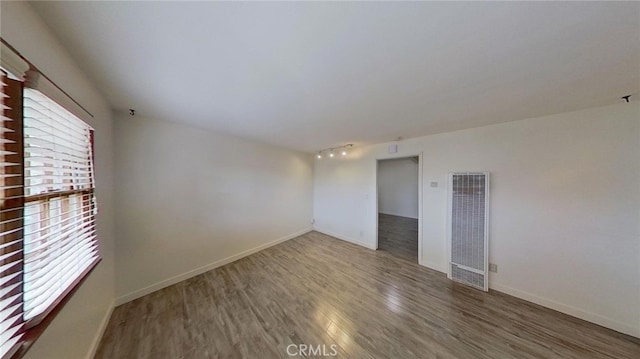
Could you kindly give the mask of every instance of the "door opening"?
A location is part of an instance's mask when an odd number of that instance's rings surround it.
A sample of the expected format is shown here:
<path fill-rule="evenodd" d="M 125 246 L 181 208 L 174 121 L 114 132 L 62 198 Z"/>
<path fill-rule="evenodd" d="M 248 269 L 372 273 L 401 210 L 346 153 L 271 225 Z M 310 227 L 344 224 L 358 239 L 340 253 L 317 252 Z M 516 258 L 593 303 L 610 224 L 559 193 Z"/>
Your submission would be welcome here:
<path fill-rule="evenodd" d="M 377 187 L 377 223 L 378 227 L 377 240 L 377 249 L 387 252 L 395 257 L 415 263 L 419 263 L 420 236 L 421 230 L 420 225 L 421 199 L 420 156 L 415 156 L 378 160 L 376 177 Z"/>

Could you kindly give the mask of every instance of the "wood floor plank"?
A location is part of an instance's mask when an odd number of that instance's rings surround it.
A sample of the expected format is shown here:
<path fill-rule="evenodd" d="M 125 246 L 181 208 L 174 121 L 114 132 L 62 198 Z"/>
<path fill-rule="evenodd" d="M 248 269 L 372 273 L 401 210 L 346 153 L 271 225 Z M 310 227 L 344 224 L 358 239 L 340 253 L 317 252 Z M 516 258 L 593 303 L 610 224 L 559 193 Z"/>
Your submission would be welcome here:
<path fill-rule="evenodd" d="M 418 219 L 397 216 L 379 213 L 378 218 L 379 223 L 378 230 L 378 250 L 386 251 L 397 257 L 417 263 L 418 261 Z"/>
<path fill-rule="evenodd" d="M 451 282 L 442 274 L 417 265 L 417 260 L 386 250 L 373 251 L 315 232 L 304 235 L 120 306 L 115 309 L 95 358 L 288 358 L 287 347 L 291 344 L 326 345 L 327 354 L 334 344 L 339 358 L 640 358 L 640 340 L 498 292 L 486 293 Z"/>

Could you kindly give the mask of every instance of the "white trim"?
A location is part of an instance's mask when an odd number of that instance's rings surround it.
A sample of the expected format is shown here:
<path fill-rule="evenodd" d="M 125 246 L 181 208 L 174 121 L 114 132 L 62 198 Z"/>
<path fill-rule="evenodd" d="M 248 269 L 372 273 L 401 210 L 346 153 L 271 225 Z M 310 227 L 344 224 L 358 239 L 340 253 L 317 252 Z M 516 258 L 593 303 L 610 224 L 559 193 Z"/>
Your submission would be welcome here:
<path fill-rule="evenodd" d="M 447 198 L 446 215 L 446 222 L 445 226 L 446 234 L 446 273 L 448 279 L 452 280 L 451 262 L 452 252 L 451 254 L 452 232 L 451 228 L 452 218 L 452 174 L 450 171 L 447 176 L 446 194 Z"/>
<path fill-rule="evenodd" d="M 0 43 L 0 66 L 9 72 L 9 77 L 22 81 L 24 81 L 25 74 L 30 67 L 28 63 L 22 59 L 19 55 L 3 43 Z"/>
<path fill-rule="evenodd" d="M 418 265 L 424 265 L 423 254 L 423 226 L 424 222 L 423 217 L 423 203 L 424 199 L 423 182 L 423 152 L 419 152 L 418 157 L 418 221 Z"/>
<path fill-rule="evenodd" d="M 311 228 L 306 228 L 304 229 L 283 237 L 256 247 L 216 261 L 211 263 L 156 283 L 127 294 L 121 296 L 115 299 L 115 305 L 118 306 L 156 291 L 180 282 L 206 272 L 219 267 L 230 263 L 270 247 L 305 234 L 311 231 Z"/>
<path fill-rule="evenodd" d="M 371 245 L 361 241 L 339 234 L 316 227 L 314 227 L 314 230 L 321 233 L 350 243 L 367 248 L 372 250 L 376 250 L 376 248 L 371 246 Z"/>
<path fill-rule="evenodd" d="M 115 307 L 115 301 L 112 301 L 109 308 L 105 314 L 98 330 L 92 342 L 88 353 L 85 358 L 90 359 L 94 358 L 95 355 L 101 340 L 103 336 L 109 322 L 111 318 L 113 311 Z"/>
<path fill-rule="evenodd" d="M 489 256 L 490 234 L 490 205 L 491 177 L 489 171 L 485 172 L 485 210 L 484 217 L 485 215 L 484 232 L 485 247 L 484 256 L 484 279 L 485 291 L 489 291 L 489 278 L 490 274 L 489 267 Z"/>
<path fill-rule="evenodd" d="M 597 314 L 549 299 L 503 285 L 492 282 L 488 286 L 494 290 L 519 298 L 542 306 L 589 322 L 594 323 L 613 330 L 629 335 L 640 338 L 640 328 L 631 326 L 602 316 Z"/>

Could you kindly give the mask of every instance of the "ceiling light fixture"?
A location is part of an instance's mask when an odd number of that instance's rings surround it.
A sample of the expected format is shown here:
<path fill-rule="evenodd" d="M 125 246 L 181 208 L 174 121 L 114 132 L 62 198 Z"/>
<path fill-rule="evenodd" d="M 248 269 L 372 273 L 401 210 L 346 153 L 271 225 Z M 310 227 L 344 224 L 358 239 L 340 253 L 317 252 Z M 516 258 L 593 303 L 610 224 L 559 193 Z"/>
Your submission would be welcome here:
<path fill-rule="evenodd" d="M 340 153 L 343 157 L 348 155 L 349 149 L 353 147 L 353 144 L 348 144 L 343 146 L 342 146 L 323 149 L 319 151 L 318 150 L 317 156 L 316 154 L 317 159 L 322 159 L 324 153 L 328 153 L 328 157 L 333 158 L 334 158 L 336 153 Z"/>

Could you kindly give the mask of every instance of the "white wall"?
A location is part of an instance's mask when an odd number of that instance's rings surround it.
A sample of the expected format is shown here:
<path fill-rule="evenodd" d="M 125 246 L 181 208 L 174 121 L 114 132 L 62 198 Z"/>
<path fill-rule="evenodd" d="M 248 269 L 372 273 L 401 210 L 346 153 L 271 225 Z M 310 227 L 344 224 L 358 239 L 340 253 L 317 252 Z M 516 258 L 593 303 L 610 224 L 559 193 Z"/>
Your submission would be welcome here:
<path fill-rule="evenodd" d="M 406 158 L 378 161 L 377 170 L 378 206 L 379 213 L 418 219 L 418 160 L 416 156 L 412 158 Z"/>
<path fill-rule="evenodd" d="M 310 230 L 312 217 L 313 155 L 283 149 L 180 124 L 148 119 L 121 114 L 116 116 L 117 207 L 116 288 L 119 303 L 127 301 L 212 268 L 247 251 L 262 248 L 272 242 L 298 235 Z"/>
<path fill-rule="evenodd" d="M 640 103 L 632 102 L 477 128 L 400 141 L 398 157 L 423 152 L 423 227 L 422 264 L 440 271 L 446 271 L 446 178 L 449 171 L 491 171 L 490 262 L 498 264 L 499 272 L 490 274 L 490 287 L 629 334 L 640 336 Z M 316 229 L 371 248 L 375 246 L 375 191 L 376 159 L 390 157 L 386 152 L 388 143 L 355 149 L 348 158 L 331 161 L 316 161 L 314 179 L 314 215 Z M 427 184 L 436 180 L 440 186 L 432 188 Z"/>
<path fill-rule="evenodd" d="M 50 33 L 48 28 L 26 2 L 2 2 L 0 6 L 2 29 L 2 37 L 88 110 L 94 114 L 95 118 L 85 118 L 89 124 L 95 128 L 96 188 L 99 207 L 97 226 L 100 249 L 103 260 L 92 273 L 29 351 L 25 358 L 71 359 L 91 356 L 113 304 L 114 294 L 114 273 L 113 194 L 113 146 L 111 110 L 101 95 L 82 73 L 64 49 Z"/>

